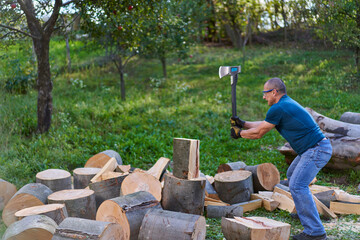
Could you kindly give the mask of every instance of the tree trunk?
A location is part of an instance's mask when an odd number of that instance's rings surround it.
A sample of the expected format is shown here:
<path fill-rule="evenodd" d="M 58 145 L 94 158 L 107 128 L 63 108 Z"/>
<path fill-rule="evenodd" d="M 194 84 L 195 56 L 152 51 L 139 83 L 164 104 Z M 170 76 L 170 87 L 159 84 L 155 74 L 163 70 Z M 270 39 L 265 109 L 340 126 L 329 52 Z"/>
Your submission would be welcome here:
<path fill-rule="evenodd" d="M 285 10 L 285 0 L 281 0 L 281 13 L 283 18 L 284 24 L 284 41 L 286 45 L 287 42 L 287 27 L 288 25 L 287 20 L 287 16 Z"/>
<path fill-rule="evenodd" d="M 66 48 L 67 64 L 67 70 L 69 74 L 71 71 L 71 57 L 70 52 L 69 39 L 69 35 L 66 31 L 65 37 L 66 41 Z"/>
<path fill-rule="evenodd" d="M 35 39 L 34 42 L 35 50 L 37 58 L 38 68 L 37 84 L 38 94 L 37 112 L 38 120 L 38 131 L 41 133 L 47 132 L 49 129 L 51 124 L 52 112 L 53 108 L 52 101 L 52 94 L 53 84 L 51 79 L 51 75 L 49 59 L 49 47 L 50 37 L 43 37 L 39 40 Z"/>
<path fill-rule="evenodd" d="M 167 74 L 166 63 L 166 58 L 165 57 L 161 57 L 160 61 L 161 61 L 163 73 L 163 77 L 166 78 L 167 78 Z"/>

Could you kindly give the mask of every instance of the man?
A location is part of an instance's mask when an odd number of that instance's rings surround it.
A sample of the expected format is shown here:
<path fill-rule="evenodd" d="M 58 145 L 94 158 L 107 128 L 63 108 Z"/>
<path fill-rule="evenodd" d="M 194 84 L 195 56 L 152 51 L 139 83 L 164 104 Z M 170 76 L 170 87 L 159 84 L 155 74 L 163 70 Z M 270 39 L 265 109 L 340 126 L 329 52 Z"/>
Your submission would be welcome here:
<path fill-rule="evenodd" d="M 325 166 L 330 159 L 332 152 L 332 148 L 329 140 L 325 137 L 312 117 L 302 106 L 288 96 L 286 92 L 286 87 L 283 81 L 279 78 L 272 78 L 266 82 L 264 86 L 263 97 L 267 101 L 270 108 L 267 113 L 264 121 L 246 122 L 237 117 L 230 119 L 237 124 L 231 128 L 231 136 L 236 139 L 239 138 L 258 139 L 275 127 L 280 134 L 286 139 L 298 155 L 291 164 L 287 171 L 287 177 L 289 181 L 289 186 L 296 208 L 300 221 L 304 228 L 303 232 L 294 236 L 293 239 L 298 240 L 323 240 L 327 239 L 326 233 L 321 221 L 314 201 L 309 188 L 310 183 L 321 169 Z M 243 127 L 248 130 L 242 130 Z"/>

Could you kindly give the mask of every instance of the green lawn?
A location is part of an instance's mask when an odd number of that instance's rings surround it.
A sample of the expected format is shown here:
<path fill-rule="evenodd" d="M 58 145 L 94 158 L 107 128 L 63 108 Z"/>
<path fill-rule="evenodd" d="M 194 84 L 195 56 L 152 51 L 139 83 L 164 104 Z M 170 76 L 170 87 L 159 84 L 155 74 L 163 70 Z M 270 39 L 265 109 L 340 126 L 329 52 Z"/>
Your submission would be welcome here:
<path fill-rule="evenodd" d="M 66 74 L 58 71 L 54 80 L 52 126 L 48 134 L 36 135 L 36 109 L 37 93 L 34 89 L 25 95 L 11 94 L 0 88 L 0 147 L 0 177 L 13 183 L 20 187 L 30 182 L 34 182 L 36 173 L 49 168 L 61 168 L 71 171 L 78 167 L 82 167 L 91 156 L 107 149 L 118 151 L 125 163 L 147 170 L 160 157 L 172 158 L 172 138 L 177 137 L 200 139 L 200 169 L 204 174 L 214 175 L 219 164 L 231 161 L 243 161 L 250 165 L 268 162 L 275 163 L 284 179 L 287 167 L 283 157 L 276 149 L 286 142 L 276 131 L 272 131 L 259 140 L 250 140 L 244 139 L 234 140 L 230 138 L 229 121 L 231 114 L 231 89 L 229 76 L 219 80 L 218 69 L 220 65 L 234 65 L 242 63 L 241 51 L 225 48 L 210 48 L 199 46 L 192 49 L 193 58 L 184 60 L 168 59 L 168 78 L 163 80 L 160 61 L 138 58 L 130 62 L 126 78 L 127 98 L 125 102 L 121 101 L 119 85 L 119 77 L 113 65 L 97 66 L 93 63 L 89 69 Z M 344 111 L 358 111 L 360 99 L 358 86 L 350 73 L 354 70 L 352 54 L 348 51 L 302 50 L 294 48 L 252 47 L 247 49 L 247 58 L 237 85 L 237 95 L 238 115 L 245 120 L 263 120 L 268 108 L 267 103 L 262 98 L 262 86 L 267 79 L 277 76 L 285 81 L 290 96 L 304 106 L 310 107 L 322 114 L 338 120 Z M 318 174 L 319 185 L 337 185 L 333 181 L 342 176 L 347 176 L 348 185 L 339 187 L 352 193 L 359 182 L 360 172 L 326 170 Z M 287 213 L 279 210 L 269 213 L 262 209 L 249 214 L 269 217 L 292 224 L 292 233 L 300 232 L 301 226 L 298 220 L 291 219 Z M 73 44 L 75 64 L 84 65 L 93 61 L 101 51 L 91 51 L 81 44 Z M 64 66 L 64 44 L 54 41 L 52 50 L 53 68 L 60 69 Z M 207 239 L 222 239 L 220 221 L 207 219 L 208 226 Z M 354 239 L 355 231 L 333 228 L 329 233 L 336 239 Z M 356 216 L 341 217 L 341 221 L 357 220 Z M 4 230 L 4 226 L 0 224 L 0 236 Z M 87 59 L 86 52 L 93 52 Z"/>

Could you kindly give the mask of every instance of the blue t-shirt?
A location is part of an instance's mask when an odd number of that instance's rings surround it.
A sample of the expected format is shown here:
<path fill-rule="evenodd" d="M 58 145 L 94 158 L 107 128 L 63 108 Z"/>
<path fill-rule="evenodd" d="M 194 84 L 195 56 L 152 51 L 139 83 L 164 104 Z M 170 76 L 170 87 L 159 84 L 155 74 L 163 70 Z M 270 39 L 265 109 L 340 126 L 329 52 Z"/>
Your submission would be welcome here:
<path fill-rule="evenodd" d="M 279 102 L 271 106 L 266 115 L 265 121 L 275 125 L 277 130 L 289 143 L 294 150 L 300 155 L 313 146 L 325 137 L 321 131 L 319 127 L 307 110 L 298 103 L 285 94 L 279 101 Z"/>

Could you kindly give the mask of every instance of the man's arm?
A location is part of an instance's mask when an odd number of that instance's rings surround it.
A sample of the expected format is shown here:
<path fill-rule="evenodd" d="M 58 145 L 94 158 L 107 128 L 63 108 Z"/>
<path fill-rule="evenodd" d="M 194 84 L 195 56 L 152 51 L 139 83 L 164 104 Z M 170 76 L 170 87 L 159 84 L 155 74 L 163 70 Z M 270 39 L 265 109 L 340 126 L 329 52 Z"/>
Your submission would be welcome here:
<path fill-rule="evenodd" d="M 263 121 L 256 121 L 252 122 L 248 121 L 245 121 L 244 128 L 249 129 L 258 127 Z"/>
<path fill-rule="evenodd" d="M 275 127 L 275 125 L 267 122 L 266 121 L 263 121 L 259 122 L 247 122 L 245 123 L 245 127 L 251 127 L 247 130 L 242 130 L 240 133 L 240 134 L 242 138 L 253 139 L 258 139 L 260 138 L 268 132 Z"/>

